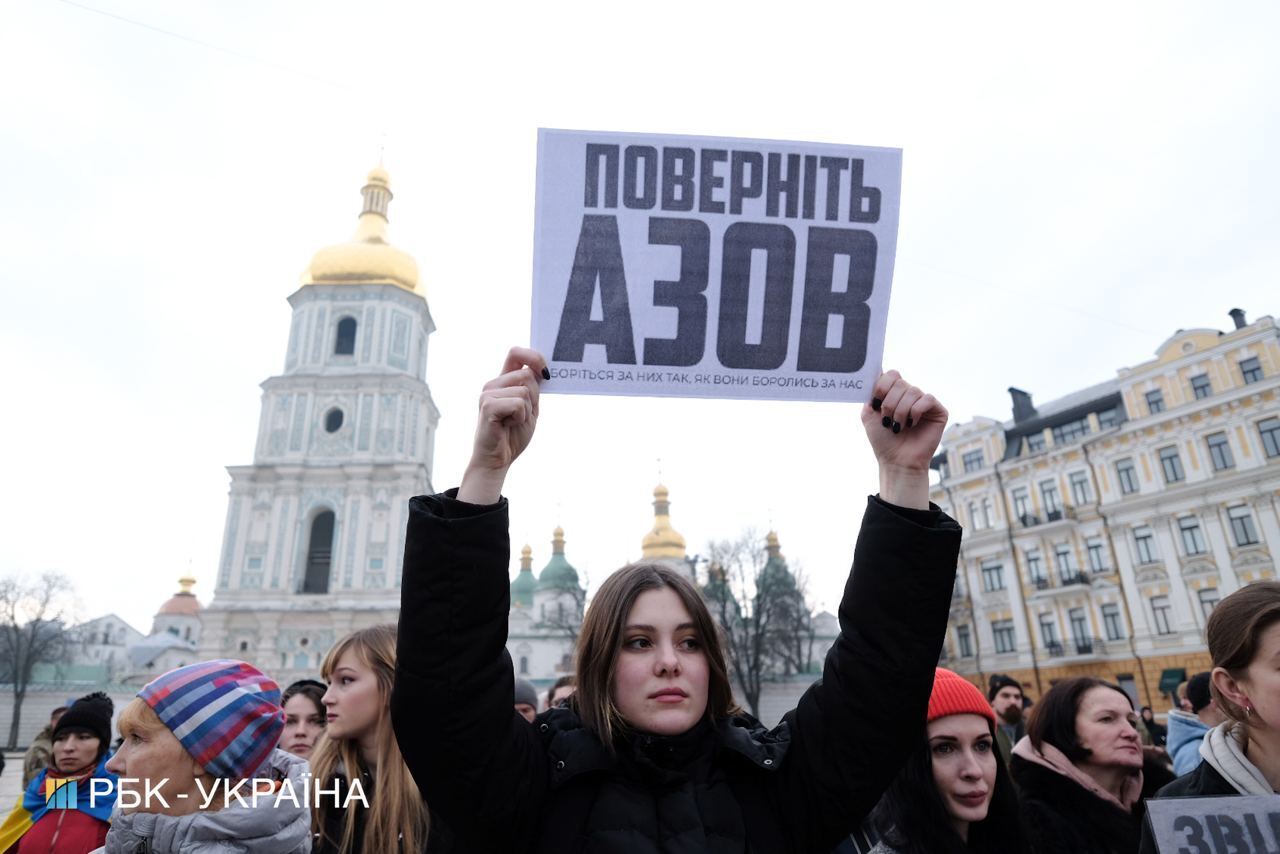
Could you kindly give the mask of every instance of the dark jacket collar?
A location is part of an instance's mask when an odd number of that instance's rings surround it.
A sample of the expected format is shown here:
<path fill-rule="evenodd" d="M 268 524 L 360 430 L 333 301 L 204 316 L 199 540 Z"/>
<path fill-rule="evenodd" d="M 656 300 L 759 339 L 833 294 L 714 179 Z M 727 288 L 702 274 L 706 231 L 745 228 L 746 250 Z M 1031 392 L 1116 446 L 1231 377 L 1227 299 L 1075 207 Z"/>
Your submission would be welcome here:
<path fill-rule="evenodd" d="M 1019 798 L 1029 822 L 1038 826 L 1029 829 L 1045 851 L 1137 852 L 1141 836 L 1141 824 L 1146 810 L 1140 800 L 1131 812 L 1124 811 L 1119 806 L 1099 798 L 1079 784 L 1056 772 L 1015 755 L 1010 762 L 1010 772 L 1019 789 Z"/>
<path fill-rule="evenodd" d="M 698 754 L 707 740 L 712 740 L 714 749 L 740 756 L 762 771 L 775 771 L 781 764 L 790 741 L 789 727 L 785 722 L 770 732 L 753 717 L 744 713 L 713 723 L 704 722 L 680 736 L 662 737 L 639 734 L 621 737 L 614 752 L 607 750 L 597 737 L 583 726 L 580 718 L 572 709 L 561 707 L 542 713 L 533 722 L 547 748 L 553 788 L 558 788 L 579 775 L 615 768 L 621 750 L 636 751 L 659 766 L 671 767 Z"/>
<path fill-rule="evenodd" d="M 1236 796 L 1238 792 L 1210 763 L 1202 761 L 1194 770 L 1178 778 L 1160 789 L 1155 796 L 1159 798 L 1172 797 L 1197 797 Z"/>

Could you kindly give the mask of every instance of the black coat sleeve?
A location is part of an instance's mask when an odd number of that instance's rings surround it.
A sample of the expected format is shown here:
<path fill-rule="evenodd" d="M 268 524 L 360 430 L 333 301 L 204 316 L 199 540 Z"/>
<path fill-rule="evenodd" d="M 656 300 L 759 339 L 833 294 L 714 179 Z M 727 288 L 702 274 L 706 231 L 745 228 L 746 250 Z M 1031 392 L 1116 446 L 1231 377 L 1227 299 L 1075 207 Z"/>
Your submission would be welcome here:
<path fill-rule="evenodd" d="M 506 647 L 509 604 L 509 542 L 507 501 L 484 507 L 458 502 L 451 493 L 412 498 L 406 540 L 395 681 L 391 699 L 392 720 L 401 753 L 432 812 L 442 818 L 468 850 L 522 851 L 532 839 L 548 781 L 546 753 L 532 726 L 514 710 L 514 673 Z"/>
<path fill-rule="evenodd" d="M 873 497 L 869 500 L 838 614 L 840 633 L 825 660 L 822 680 L 810 688 L 783 721 L 792 730 L 787 756 L 772 781 L 773 796 L 795 851 L 830 851 L 842 837 L 858 826 L 923 738 L 929 697 L 947 626 L 962 528 L 935 507 L 926 512 L 897 508 Z"/>

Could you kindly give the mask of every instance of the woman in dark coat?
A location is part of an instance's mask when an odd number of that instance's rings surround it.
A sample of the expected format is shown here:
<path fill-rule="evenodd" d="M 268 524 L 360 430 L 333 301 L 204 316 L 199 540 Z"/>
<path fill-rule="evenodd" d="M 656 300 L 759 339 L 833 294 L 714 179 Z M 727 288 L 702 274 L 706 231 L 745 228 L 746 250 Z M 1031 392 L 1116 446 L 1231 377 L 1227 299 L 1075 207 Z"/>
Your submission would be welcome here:
<path fill-rule="evenodd" d="M 1172 776 L 1157 763 L 1147 763 L 1137 728 L 1138 719 L 1129 696 L 1118 686 L 1089 676 L 1064 680 L 1053 686 L 1033 709 L 1026 736 L 1015 746 L 1009 769 L 1019 789 L 1019 798 L 1033 850 L 1039 854 L 1133 854 L 1138 851 L 1144 814 L 1142 801 Z"/>
<path fill-rule="evenodd" d="M 839 614 L 841 633 L 827 657 L 823 676 L 772 731 L 736 709 L 714 623 L 695 588 L 683 575 L 657 563 L 626 566 L 602 584 L 585 616 L 577 648 L 578 689 L 567 707 L 553 708 L 529 723 L 513 710 L 513 666 L 505 647 L 509 606 L 507 501 L 500 494 L 507 470 L 532 437 L 538 411 L 538 376 L 547 377 L 545 359 L 533 350 L 512 349 L 501 374 L 483 392 L 473 457 L 458 491 L 412 500 L 406 547 L 393 716 L 399 747 L 425 798 L 455 832 L 461 851 L 568 853 L 828 852 L 863 819 L 918 743 L 946 625 L 960 537 L 959 526 L 928 502 L 927 467 L 945 427 L 946 409 L 892 372 L 882 376 L 861 416 L 880 465 L 881 495 L 870 499 Z"/>

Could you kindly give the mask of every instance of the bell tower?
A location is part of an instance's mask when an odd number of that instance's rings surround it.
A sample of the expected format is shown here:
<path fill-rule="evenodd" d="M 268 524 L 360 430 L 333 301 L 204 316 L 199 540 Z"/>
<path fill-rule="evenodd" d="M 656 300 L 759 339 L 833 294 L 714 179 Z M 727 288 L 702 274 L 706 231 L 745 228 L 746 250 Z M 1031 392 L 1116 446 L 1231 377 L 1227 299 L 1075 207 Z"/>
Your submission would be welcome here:
<path fill-rule="evenodd" d="M 265 380 L 253 464 L 227 468 L 232 481 L 214 599 L 203 615 L 202 655 L 248 660 L 284 683 L 316 674 L 324 652 L 344 633 L 397 618 L 408 499 L 430 491 L 434 439 L 439 416 L 426 381 L 429 337 L 435 328 L 413 257 L 387 242 L 388 208 L 393 197 L 387 172 L 380 166 L 370 172 L 362 189 L 363 204 L 352 239 L 317 251 L 289 301 L 293 311 L 282 373 Z"/>

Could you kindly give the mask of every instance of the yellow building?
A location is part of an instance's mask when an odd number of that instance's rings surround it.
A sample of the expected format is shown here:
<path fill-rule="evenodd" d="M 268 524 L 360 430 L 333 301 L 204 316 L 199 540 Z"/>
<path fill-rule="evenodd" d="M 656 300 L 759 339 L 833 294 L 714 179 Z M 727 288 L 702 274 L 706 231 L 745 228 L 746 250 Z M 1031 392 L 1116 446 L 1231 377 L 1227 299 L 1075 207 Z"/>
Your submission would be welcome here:
<path fill-rule="evenodd" d="M 1013 419 L 1004 423 L 982 417 L 949 428 L 933 465 L 940 475 L 931 497 L 966 527 L 943 662 L 985 688 L 991 673 L 1007 673 L 1022 681 L 1028 693 L 1038 698 L 1057 679 L 1092 674 L 1120 683 L 1141 704 L 1164 710 L 1169 702 L 1161 696 L 1209 663 L 1203 635 L 1206 619 L 1219 600 L 1247 583 L 1276 577 L 1280 532 L 1280 330 L 1269 315 L 1249 324 L 1239 309 L 1232 311 L 1233 330 L 1180 330 L 1158 348 L 1155 360 L 1118 371 L 1116 378 L 1037 408 L 1028 393 L 1012 387 Z"/>

